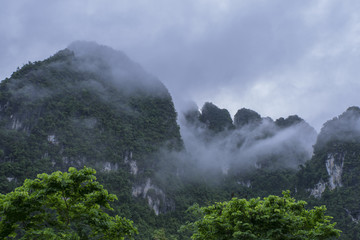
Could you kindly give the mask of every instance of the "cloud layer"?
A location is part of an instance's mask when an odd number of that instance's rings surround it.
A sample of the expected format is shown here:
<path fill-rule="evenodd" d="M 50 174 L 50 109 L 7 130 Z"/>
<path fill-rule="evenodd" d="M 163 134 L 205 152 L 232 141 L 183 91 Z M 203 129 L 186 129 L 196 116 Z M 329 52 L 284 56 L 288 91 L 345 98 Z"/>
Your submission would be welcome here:
<path fill-rule="evenodd" d="M 0 39 L 0 79 L 8 78 L 16 68 L 29 61 L 42 60 L 76 40 L 90 40 L 124 51 L 131 58 L 140 63 L 147 71 L 160 78 L 169 89 L 175 99 L 177 107 L 181 107 L 183 100 L 194 99 L 200 106 L 206 101 L 211 101 L 235 114 L 236 110 L 244 107 L 253 109 L 262 114 L 274 118 L 297 114 L 319 129 L 325 121 L 343 112 L 348 106 L 359 105 L 358 94 L 360 87 L 359 75 L 360 51 L 360 2 L 354 0 L 346 1 L 324 0 L 314 1 L 288 1 L 284 0 L 266 1 L 193 0 L 175 1 L 162 0 L 158 1 L 109 0 L 101 1 L 44 1 L 18 0 L 20 1 L 5 1 L 0 4 L 0 31 L 3 35 Z"/>

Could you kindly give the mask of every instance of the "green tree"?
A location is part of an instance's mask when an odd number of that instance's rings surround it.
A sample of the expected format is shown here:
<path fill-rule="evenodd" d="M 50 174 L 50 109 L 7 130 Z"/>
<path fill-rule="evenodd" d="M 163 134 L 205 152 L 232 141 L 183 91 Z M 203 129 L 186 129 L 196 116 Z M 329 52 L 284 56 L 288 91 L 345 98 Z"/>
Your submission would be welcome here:
<path fill-rule="evenodd" d="M 182 227 L 182 230 L 191 230 L 192 234 L 192 239 L 201 240 L 213 240 L 250 239 L 266 239 L 271 240 L 275 239 L 284 240 L 289 239 L 293 240 L 298 239 L 328 239 L 334 237 L 339 237 L 341 231 L 334 228 L 335 223 L 330 223 L 331 216 L 325 216 L 326 206 L 316 207 L 310 211 L 305 209 L 306 201 L 298 201 L 290 197 L 290 191 L 284 191 L 282 197 L 271 195 L 262 200 L 259 198 L 253 198 L 249 200 L 233 198 L 232 200 L 218 203 L 207 207 L 201 207 L 194 205 L 190 210 L 201 218 Z"/>
<path fill-rule="evenodd" d="M 96 179 L 95 175 L 96 171 L 90 168 L 85 167 L 79 171 L 74 168 L 69 168 L 69 172 L 55 172 L 50 175 L 46 174 L 39 174 L 35 180 L 26 179 L 24 184 L 6 195 L 0 194 L 0 239 L 10 239 L 14 238 L 19 239 L 122 239 L 126 236 L 131 239 L 137 233 L 137 229 L 132 225 L 132 221 L 118 216 L 113 217 L 106 213 L 105 210 L 113 210 L 109 203 L 117 199 L 115 195 L 108 193 Z"/>
<path fill-rule="evenodd" d="M 154 231 L 153 236 L 153 240 L 167 240 L 166 235 L 166 233 L 164 229 L 158 229 Z"/>
<path fill-rule="evenodd" d="M 165 229 L 161 228 L 162 229 L 156 229 L 153 234 L 153 240 L 176 240 L 177 238 L 175 236 L 171 235 L 168 236 L 166 233 Z"/>

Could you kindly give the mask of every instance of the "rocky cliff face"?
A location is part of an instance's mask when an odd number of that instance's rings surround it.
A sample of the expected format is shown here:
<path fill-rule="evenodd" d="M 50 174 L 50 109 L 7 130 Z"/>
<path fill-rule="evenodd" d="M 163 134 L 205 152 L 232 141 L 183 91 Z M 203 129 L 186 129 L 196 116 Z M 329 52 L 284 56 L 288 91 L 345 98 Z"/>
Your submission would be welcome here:
<path fill-rule="evenodd" d="M 306 190 L 298 197 L 305 197 L 314 205 L 326 204 L 328 211 L 343 231 L 342 239 L 355 239 L 360 229 L 359 223 L 360 201 L 358 197 L 360 193 L 360 179 L 359 175 L 360 169 L 360 109 L 357 107 L 350 107 L 342 114 L 325 123 L 318 136 L 313 157 L 298 174 L 299 178 L 298 186 Z"/>
<path fill-rule="evenodd" d="M 342 187 L 343 186 L 342 181 L 342 177 L 346 153 L 342 152 L 335 152 L 333 153 L 328 153 L 326 157 L 324 162 L 324 166 L 328 175 L 329 176 L 325 179 L 321 178 L 317 184 L 312 188 L 309 189 L 310 193 L 310 195 L 314 196 L 316 198 L 321 198 L 322 194 L 326 189 L 327 188 L 331 191 L 338 187 Z"/>
<path fill-rule="evenodd" d="M 348 162 L 356 163 L 359 150 L 355 147 L 360 143 L 360 109 L 356 107 L 351 107 L 338 117 L 332 119 L 325 123 L 319 134 L 315 147 L 315 155 L 308 165 L 319 169 L 318 173 L 323 172 L 317 177 L 320 178 L 318 185 L 322 182 L 330 191 L 343 186 L 342 179 L 344 173 L 353 171 L 348 166 Z M 321 186 L 322 191 L 314 191 L 318 194 L 311 194 L 317 197 L 321 197 L 321 193 L 326 189 Z M 313 190 L 318 188 L 317 186 Z M 326 169 L 326 174 L 324 174 Z"/>
<path fill-rule="evenodd" d="M 328 173 L 329 177 L 328 184 L 329 182 L 329 190 L 333 190 L 337 187 L 342 187 L 341 179 L 343 171 L 344 161 L 345 157 L 345 153 L 336 153 L 334 154 L 329 154 L 325 163 L 326 169 Z"/>

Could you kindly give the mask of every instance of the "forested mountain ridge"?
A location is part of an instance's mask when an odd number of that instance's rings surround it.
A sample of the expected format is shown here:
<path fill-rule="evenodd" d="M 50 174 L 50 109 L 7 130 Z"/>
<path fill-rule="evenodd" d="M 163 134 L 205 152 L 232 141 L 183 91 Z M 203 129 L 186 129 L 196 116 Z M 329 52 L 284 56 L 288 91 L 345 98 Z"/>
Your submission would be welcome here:
<path fill-rule="evenodd" d="M 317 136 L 314 131 L 306 122 L 296 115 L 278 119 L 274 121 L 269 118 L 263 118 L 255 111 L 243 108 L 236 113 L 233 126 L 228 125 L 221 119 L 227 119 L 228 113 L 225 109 L 221 110 L 212 104 L 206 103 L 200 112 L 195 106 L 185 113 L 185 120 L 195 134 L 195 139 L 211 147 L 207 151 L 217 147 L 216 152 L 230 152 L 232 156 L 226 156 L 228 160 L 235 156 L 231 161 L 228 171 L 224 171 L 227 181 L 223 189 L 228 189 L 235 196 L 247 197 L 265 196 L 269 194 L 280 194 L 280 190 L 291 189 L 295 197 L 309 202 L 309 206 L 327 205 L 329 215 L 334 216 L 334 221 L 338 223 L 338 227 L 343 230 L 341 239 L 360 239 L 360 222 L 360 180 L 359 176 L 360 170 L 360 107 L 349 107 L 344 113 L 326 122 Z M 210 108 L 216 113 L 217 118 L 209 118 L 202 113 L 204 108 Z M 239 186 L 229 187 L 235 181 Z M 246 159 L 246 165 L 238 163 Z M 222 131 L 214 131 L 214 129 L 222 129 Z M 222 112 L 223 117 L 217 116 Z M 269 139 L 272 144 L 267 145 Z M 202 129 L 197 132 L 193 129 Z M 250 152 L 250 156 L 246 154 Z"/>
<path fill-rule="evenodd" d="M 43 142 L 43 147 L 50 151 L 58 147 L 66 161 L 52 162 L 53 167 L 67 167 L 67 161 L 73 165 L 77 162 L 82 161 L 77 153 L 84 154 L 84 160 L 88 163 L 100 153 L 111 147 L 121 159 L 126 152 L 133 151 L 134 158 L 155 151 L 166 142 L 169 148 L 181 148 L 181 141 L 174 108 L 171 97 L 162 83 L 148 75 L 138 66 L 119 53 L 119 59 L 105 59 L 116 57 L 117 52 L 102 46 L 97 46 L 90 43 L 79 43 L 74 45 L 75 52 L 68 49 L 59 52 L 43 62 L 29 63 L 13 74 L 10 79 L 6 79 L 1 83 L 0 112 L 2 128 L 10 134 L 17 133 L 28 139 L 34 138 Z M 87 51 L 87 55 L 81 52 L 77 53 L 78 44 Z M 90 50 L 102 52 L 104 56 L 94 55 Z M 112 135 L 117 135 L 115 139 L 107 139 Z M 53 159 L 52 152 L 48 152 L 49 158 Z M 107 51 L 116 55 L 111 56 Z"/>
<path fill-rule="evenodd" d="M 133 62 L 122 53 L 94 43 L 77 42 L 46 60 L 27 64 L 13 73 L 11 77 L 2 81 L 0 85 L 0 191 L 4 193 L 21 184 L 25 178 L 34 178 L 36 174 L 44 172 L 48 173 L 58 170 L 67 170 L 70 166 L 81 168 L 85 165 L 98 169 L 98 176 L 110 190 L 114 190 L 122 204 L 131 204 L 133 196 L 138 196 L 138 206 L 146 210 L 130 211 L 128 205 L 125 210 L 132 212 L 126 215 L 136 220 L 139 216 L 132 216 L 138 212 L 163 212 L 172 207 L 165 204 L 167 198 L 162 191 L 151 193 L 150 189 L 159 189 L 148 180 L 154 175 L 159 160 L 153 154 L 160 149 L 175 150 L 182 149 L 183 144 L 180 136 L 179 127 L 176 121 L 177 117 L 171 97 L 164 85 L 154 77 L 147 73 L 137 64 Z M 151 202 L 151 208 L 146 208 L 147 202 Z"/>
<path fill-rule="evenodd" d="M 360 192 L 360 179 L 359 175 L 360 171 L 360 111 L 359 107 L 349 107 L 344 113 L 326 122 L 323 126 L 318 136 L 316 144 L 314 146 L 314 155 L 311 160 L 306 163 L 297 174 L 297 185 L 299 190 L 298 195 L 303 198 L 307 197 L 311 205 L 326 204 L 329 214 L 333 216 L 338 225 L 343 231 L 341 239 L 360 239 L 360 228 L 359 224 L 360 216 L 360 202 L 359 198 Z"/>
<path fill-rule="evenodd" d="M 333 216 L 343 231 L 342 239 L 358 239 L 359 203 L 358 198 L 360 146 L 360 109 L 352 106 L 344 114 L 325 123 L 318 136 L 313 128 L 297 115 L 272 120 L 250 109 L 241 108 L 232 119 L 228 110 L 218 108 L 214 103 L 205 103 L 201 110 L 195 105 L 180 113 L 178 119 L 171 96 L 166 88 L 159 80 L 147 73 L 123 53 L 107 47 L 87 42 L 77 42 L 43 61 L 26 64 L 0 83 L 0 193 L 7 193 L 23 183 L 24 178 L 33 178 L 39 173 L 48 173 L 58 170 L 66 171 L 70 166 L 80 168 L 85 165 L 96 169 L 98 179 L 111 193 L 115 193 L 119 199 L 115 207 L 116 213 L 133 220 L 139 231 L 138 239 L 154 239 L 153 234 L 163 232 L 167 239 L 189 239 L 188 233 L 177 232 L 181 225 L 193 218 L 185 210 L 194 203 L 205 205 L 219 201 L 229 200 L 233 197 L 245 198 L 266 196 L 272 194 L 280 195 L 282 190 L 290 189 L 296 198 L 309 201 L 310 205 L 327 204 L 329 214 Z"/>

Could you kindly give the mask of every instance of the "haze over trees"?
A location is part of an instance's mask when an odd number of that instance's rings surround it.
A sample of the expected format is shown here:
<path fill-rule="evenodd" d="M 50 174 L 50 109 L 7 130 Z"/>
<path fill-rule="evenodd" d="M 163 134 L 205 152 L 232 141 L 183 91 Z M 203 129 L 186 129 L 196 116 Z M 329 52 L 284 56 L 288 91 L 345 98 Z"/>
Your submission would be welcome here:
<path fill-rule="evenodd" d="M 189 239 L 189 235 L 178 232 L 179 227 L 187 222 L 196 220 L 186 210 L 196 203 L 203 207 L 230 200 L 234 197 L 238 199 L 249 199 L 274 195 L 280 196 L 283 190 L 291 189 L 296 199 L 308 201 L 310 209 L 320 205 L 327 205 L 326 215 L 334 216 L 333 220 L 342 231 L 341 239 L 358 239 L 360 230 L 359 174 L 360 164 L 359 111 L 357 107 L 350 108 L 343 114 L 326 123 L 319 134 L 299 116 L 295 115 L 274 120 L 263 116 L 253 110 L 241 107 L 232 120 L 228 110 L 219 108 L 213 103 L 205 103 L 201 109 L 194 105 L 186 111 L 177 113 L 168 90 L 160 81 L 133 62 L 123 53 L 94 43 L 78 42 L 42 61 L 26 64 L 0 83 L 0 193 L 9 194 L 27 179 L 34 179 L 40 173 L 66 172 L 71 167 L 82 169 L 85 165 L 97 170 L 97 180 L 120 200 L 112 202 L 113 214 L 130 219 L 139 232 L 135 239 L 165 238 L 172 239 Z"/>

